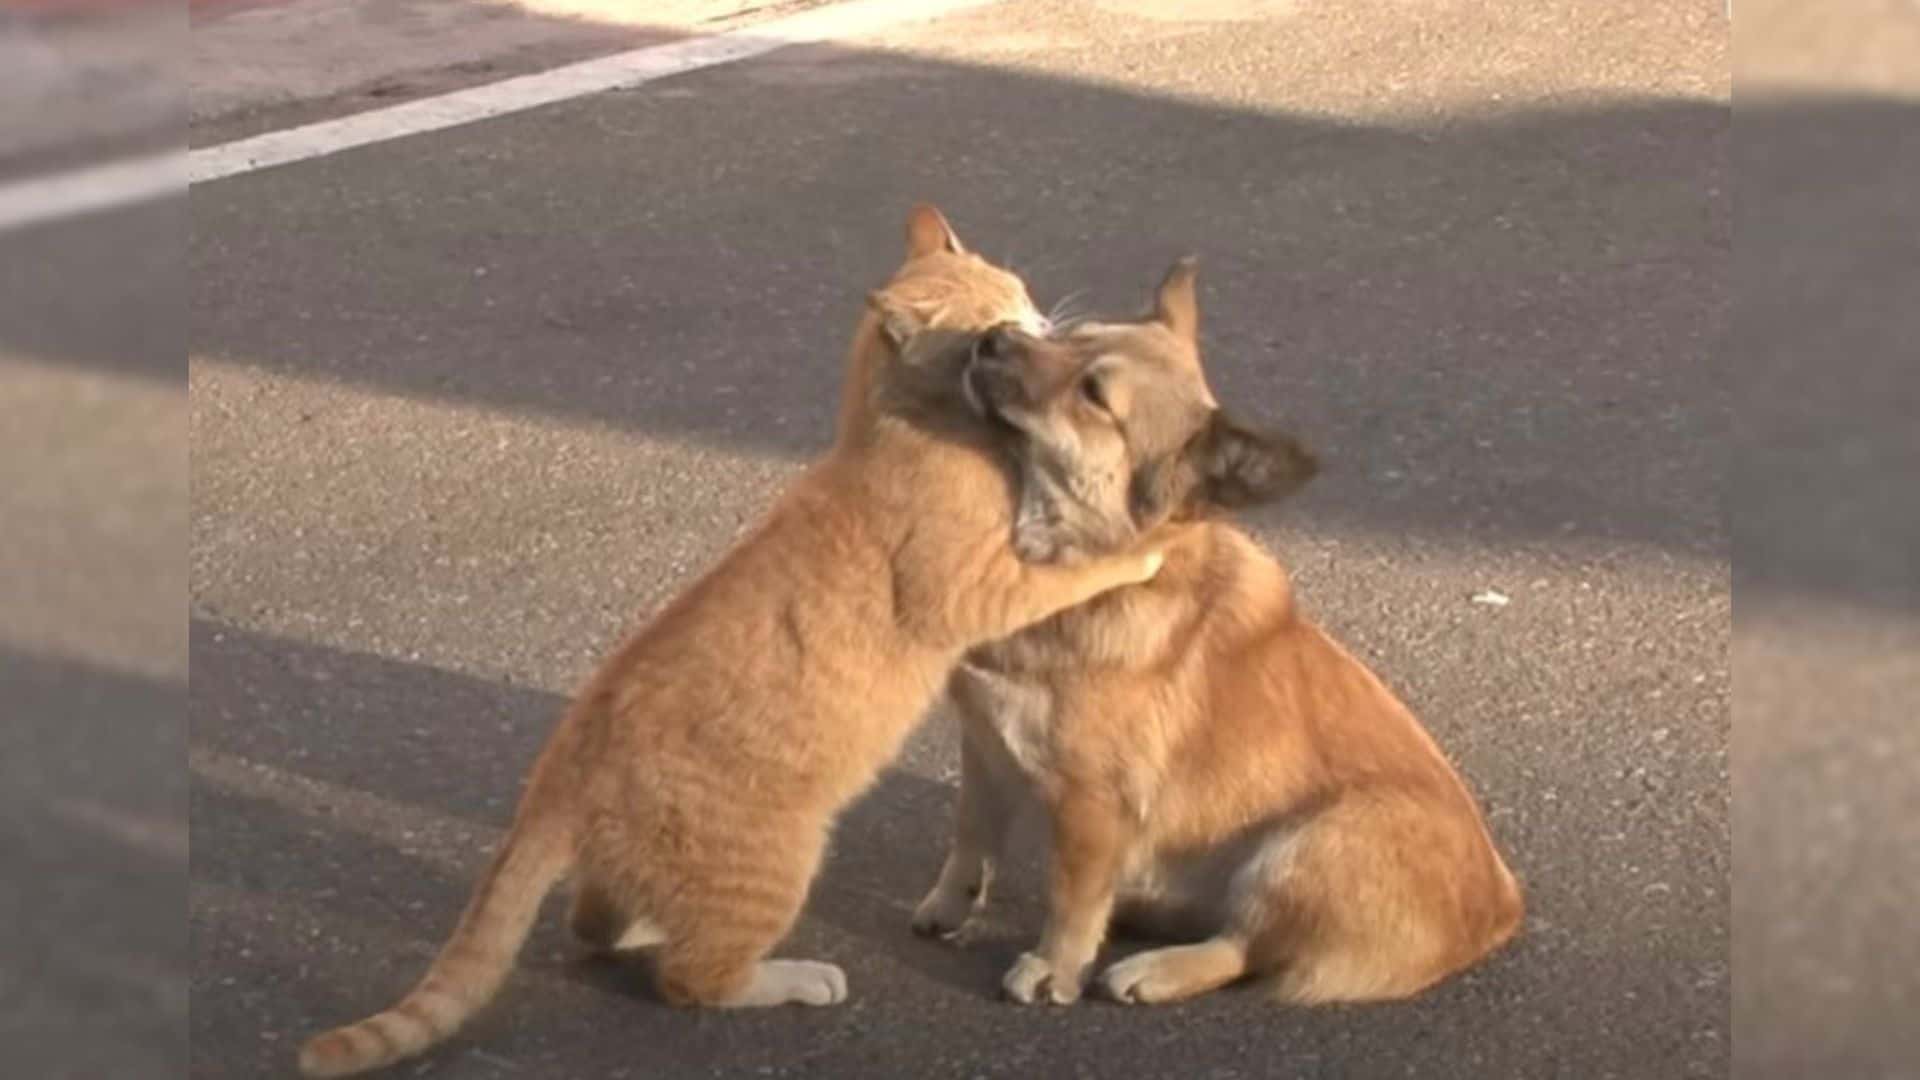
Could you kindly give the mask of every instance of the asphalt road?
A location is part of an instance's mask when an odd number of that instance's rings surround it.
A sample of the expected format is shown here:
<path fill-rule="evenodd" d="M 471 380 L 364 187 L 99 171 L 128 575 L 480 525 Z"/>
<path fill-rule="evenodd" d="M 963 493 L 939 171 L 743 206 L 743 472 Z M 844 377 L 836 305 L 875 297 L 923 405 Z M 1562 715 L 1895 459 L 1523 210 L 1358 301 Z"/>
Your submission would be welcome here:
<path fill-rule="evenodd" d="M 1920 505 L 1913 494 L 1920 469 L 1920 305 L 1920 204 L 1913 183 L 1920 161 L 1920 6 L 1882 9 L 1855 1 L 1823 14 L 1769 0 L 1775 33 L 1747 78 L 1764 89 L 1747 95 L 1737 166 L 1741 187 L 1738 327 L 1731 344 L 1740 366 L 1735 469 L 1730 474 L 1740 615 L 1734 653 L 1739 687 L 1736 943 L 1736 1071 L 1752 1077 L 1920 1076 L 1920 921 L 1912 917 L 1920 882 Z M 1848 21 L 1875 33 L 1847 33 Z"/>
<path fill-rule="evenodd" d="M 1303 602 L 1404 692 L 1479 791 L 1533 905 L 1524 936 L 1485 967 L 1408 1005 L 1290 1012 L 1232 992 L 1166 1010 L 1025 1010 L 995 1000 L 998 974 L 1040 925 L 1032 858 L 1004 886 L 989 934 L 964 952 L 913 938 L 907 916 L 938 865 L 953 792 L 953 732 L 937 718 L 846 820 L 789 952 L 845 966 L 854 997 L 838 1010 L 696 1015 L 663 1008 L 633 973 L 573 961 L 549 917 L 495 1009 L 409 1075 L 456 1077 L 820 1076 L 1178 1076 L 1667 1077 L 1724 1075 L 1730 1064 L 1729 534 L 1720 492 L 1731 436 L 1727 45 L 1720 1 L 1594 5 L 1194 4 L 1214 22 L 1149 18 L 1144 3 L 1023 0 L 874 40 L 817 46 L 196 188 L 190 245 L 193 1075 L 281 1076 L 306 1034 L 385 1004 L 414 979 L 449 928 L 564 697 L 618 635 L 710 561 L 827 438 L 844 345 L 866 291 L 896 264 L 907 205 L 933 199 L 973 245 L 1025 272 L 1043 304 L 1084 288 L 1084 308 L 1133 309 L 1172 256 L 1198 252 L 1211 377 L 1227 402 L 1303 433 L 1328 469 L 1292 508 L 1254 523 L 1295 572 Z M 1842 603 L 1872 591 L 1808 579 Z M 1503 608 L 1469 602 L 1487 588 L 1512 598 Z"/>
<path fill-rule="evenodd" d="M 0 235 L 0 1062 L 0 1071 L 55 1080 L 184 1075 L 188 1067 L 189 946 L 187 926 L 188 788 L 186 775 L 188 635 L 182 611 L 187 591 L 188 448 L 185 373 L 185 284 L 178 272 L 186 219 L 184 199 Z"/>

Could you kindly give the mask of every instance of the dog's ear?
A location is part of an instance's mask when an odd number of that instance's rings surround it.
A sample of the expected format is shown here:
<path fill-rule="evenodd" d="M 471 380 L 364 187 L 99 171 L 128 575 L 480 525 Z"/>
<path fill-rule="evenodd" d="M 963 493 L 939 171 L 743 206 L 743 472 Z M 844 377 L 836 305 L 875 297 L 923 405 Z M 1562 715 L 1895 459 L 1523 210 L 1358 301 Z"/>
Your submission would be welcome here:
<path fill-rule="evenodd" d="M 926 327 L 927 323 L 921 312 L 883 290 L 867 294 L 867 305 L 878 315 L 882 333 L 895 352 L 899 351 L 909 339 Z"/>
<path fill-rule="evenodd" d="M 1232 510 L 1275 502 L 1301 489 L 1318 471 L 1317 459 L 1301 443 L 1288 435 L 1250 430 L 1216 409 L 1210 413 L 1207 423 L 1178 453 L 1140 469 L 1133 477 L 1129 494 L 1129 509 L 1136 526 L 1148 527 L 1165 519 L 1208 509 Z"/>
<path fill-rule="evenodd" d="M 910 211 L 907 221 L 907 257 L 911 259 L 942 251 L 952 254 L 960 254 L 965 251 L 956 234 L 940 210 L 929 204 L 918 204 Z"/>
<path fill-rule="evenodd" d="M 1189 342 L 1197 341 L 1199 319 L 1196 293 L 1197 259 L 1190 255 L 1175 261 L 1166 274 L 1156 292 L 1153 317 L 1179 338 Z"/>
<path fill-rule="evenodd" d="M 1196 496 L 1205 503 L 1229 510 L 1273 503 L 1296 492 L 1315 476 L 1319 467 L 1316 457 L 1299 441 L 1283 433 L 1255 431 L 1236 422 L 1219 409 L 1214 411 L 1206 428 L 1190 443 L 1187 451 L 1198 480 Z"/>

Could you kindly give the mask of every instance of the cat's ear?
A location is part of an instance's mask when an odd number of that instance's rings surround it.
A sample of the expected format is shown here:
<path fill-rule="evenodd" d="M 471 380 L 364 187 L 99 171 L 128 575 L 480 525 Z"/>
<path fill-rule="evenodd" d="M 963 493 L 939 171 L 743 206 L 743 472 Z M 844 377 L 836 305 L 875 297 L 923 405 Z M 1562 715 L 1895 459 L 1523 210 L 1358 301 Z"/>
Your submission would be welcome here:
<path fill-rule="evenodd" d="M 940 210 L 929 204 L 918 204 L 910 212 L 906 223 L 907 257 L 911 259 L 938 252 L 962 254 L 965 250 L 951 226 Z"/>

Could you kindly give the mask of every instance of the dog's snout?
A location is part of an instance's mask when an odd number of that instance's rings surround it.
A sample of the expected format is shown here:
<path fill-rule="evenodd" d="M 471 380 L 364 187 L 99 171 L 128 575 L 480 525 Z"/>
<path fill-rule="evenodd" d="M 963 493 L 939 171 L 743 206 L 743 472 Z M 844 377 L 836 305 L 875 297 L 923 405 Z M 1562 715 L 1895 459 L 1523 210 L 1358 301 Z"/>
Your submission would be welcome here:
<path fill-rule="evenodd" d="M 1001 324 L 979 334 L 974 341 L 963 384 L 966 392 L 977 408 L 1006 418 L 1006 410 L 1025 409 L 1029 403 L 1029 394 L 1023 378 L 1024 359 L 1030 351 L 1019 329 L 1008 324 Z"/>
<path fill-rule="evenodd" d="M 974 347 L 974 358 L 979 361 L 998 362 L 1006 362 L 1015 359 L 1020 351 L 1016 330 L 1008 324 L 1001 324 L 990 329 L 980 336 Z"/>
<path fill-rule="evenodd" d="M 1075 350 L 1052 339 L 1029 334 L 1019 324 L 1003 323 L 979 334 L 972 347 L 968 387 L 981 393 L 982 399 L 1001 410 L 1030 410 L 1038 407 L 1071 381 L 1069 377 L 1076 364 Z"/>

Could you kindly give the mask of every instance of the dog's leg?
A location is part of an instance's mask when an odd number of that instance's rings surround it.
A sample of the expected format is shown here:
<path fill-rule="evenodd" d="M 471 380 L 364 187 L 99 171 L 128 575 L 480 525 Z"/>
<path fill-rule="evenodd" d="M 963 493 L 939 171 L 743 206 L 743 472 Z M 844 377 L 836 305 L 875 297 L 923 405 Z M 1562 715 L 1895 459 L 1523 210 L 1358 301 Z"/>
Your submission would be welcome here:
<path fill-rule="evenodd" d="M 1042 1001 L 1065 1005 L 1079 999 L 1087 970 L 1102 944 L 1113 906 L 1117 879 L 1129 830 L 1120 804 L 1103 796 L 1074 791 L 1052 806 L 1054 840 L 1050 876 L 1048 924 L 1040 942 L 1033 951 L 1023 954 L 1002 980 L 1007 995 L 1022 1004 Z"/>
<path fill-rule="evenodd" d="M 1135 1004 L 1149 1004 L 1175 1001 L 1210 991 L 1235 980 L 1247 972 L 1247 951 L 1244 943 L 1230 938 L 1222 937 L 1195 944 L 1166 947 L 1145 951 L 1111 965 L 1100 976 L 1100 986 L 1112 1000 Z"/>
<path fill-rule="evenodd" d="M 996 863 L 1002 851 L 1019 792 L 1010 790 L 1005 766 L 995 767 L 990 758 L 996 753 L 1004 757 L 1005 749 L 984 745 L 999 738 L 989 719 L 977 714 L 981 706 L 958 694 L 951 697 L 962 722 L 961 778 L 953 839 L 938 880 L 913 913 L 912 929 L 922 935 L 956 939 L 974 913 L 986 905 Z"/>

